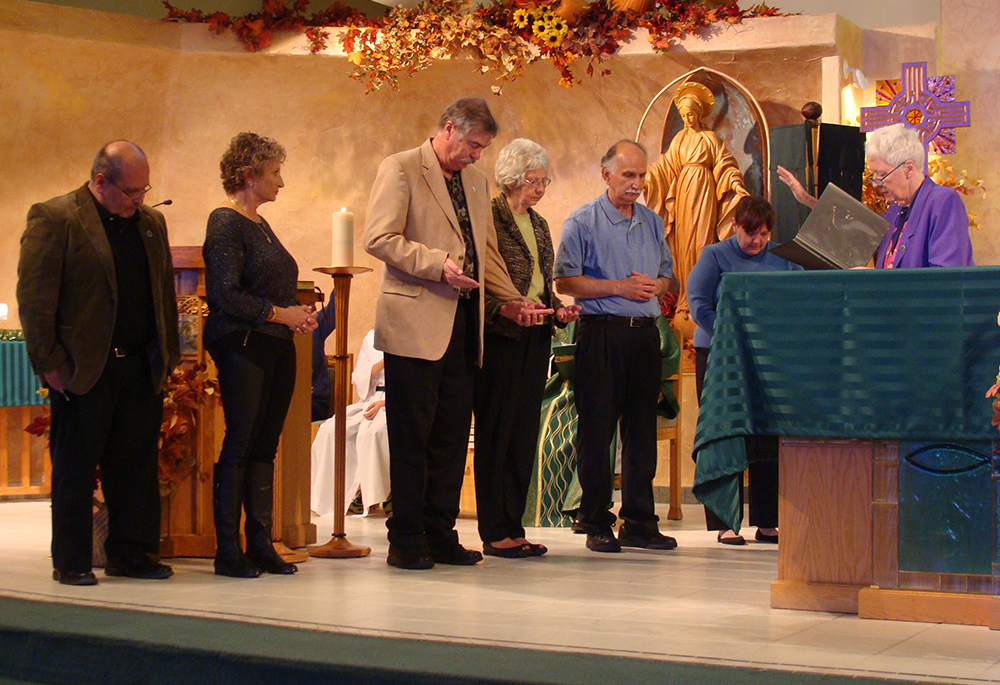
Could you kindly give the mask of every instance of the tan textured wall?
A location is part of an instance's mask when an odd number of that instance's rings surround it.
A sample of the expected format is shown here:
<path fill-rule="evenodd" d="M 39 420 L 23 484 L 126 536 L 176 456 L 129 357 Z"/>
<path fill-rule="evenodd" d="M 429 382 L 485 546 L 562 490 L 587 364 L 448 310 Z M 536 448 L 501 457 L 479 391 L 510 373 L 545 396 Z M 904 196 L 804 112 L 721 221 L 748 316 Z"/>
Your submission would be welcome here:
<path fill-rule="evenodd" d="M 984 181 L 988 190 L 986 195 L 979 193 L 965 198 L 967 211 L 979 217 L 981 228 L 971 232 L 976 264 L 1000 264 L 1000 135 L 996 117 L 1000 102 L 1000 44 L 993 19 L 1000 8 L 998 0 L 942 0 L 942 68 L 938 73 L 956 75 L 956 99 L 971 101 L 972 128 L 958 128 L 956 135 L 958 154 L 949 157 L 956 170 L 967 170 L 969 174 Z"/>

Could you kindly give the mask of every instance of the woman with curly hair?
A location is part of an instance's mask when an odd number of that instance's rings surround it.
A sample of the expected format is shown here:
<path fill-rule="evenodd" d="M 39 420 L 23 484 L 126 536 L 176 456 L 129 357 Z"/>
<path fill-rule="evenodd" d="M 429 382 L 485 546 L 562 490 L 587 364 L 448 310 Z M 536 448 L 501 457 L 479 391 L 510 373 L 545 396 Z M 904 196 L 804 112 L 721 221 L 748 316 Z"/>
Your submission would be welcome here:
<path fill-rule="evenodd" d="M 214 470 L 213 505 L 217 544 L 214 566 L 216 575 L 249 578 L 265 573 L 295 574 L 297 567 L 282 560 L 274 550 L 271 539 L 274 463 L 278 442 L 293 392 L 296 362 L 293 333 L 307 334 L 317 327 L 314 310 L 297 302 L 298 265 L 257 210 L 260 205 L 274 201 L 284 185 L 280 171 L 286 153 L 282 146 L 268 138 L 246 131 L 234 137 L 219 163 L 226 199 L 209 217 L 203 251 L 209 313 L 204 326 L 204 342 L 217 366 L 226 427 L 222 448 Z M 240 547 L 238 531 L 242 509 L 245 513 L 246 554 Z"/>

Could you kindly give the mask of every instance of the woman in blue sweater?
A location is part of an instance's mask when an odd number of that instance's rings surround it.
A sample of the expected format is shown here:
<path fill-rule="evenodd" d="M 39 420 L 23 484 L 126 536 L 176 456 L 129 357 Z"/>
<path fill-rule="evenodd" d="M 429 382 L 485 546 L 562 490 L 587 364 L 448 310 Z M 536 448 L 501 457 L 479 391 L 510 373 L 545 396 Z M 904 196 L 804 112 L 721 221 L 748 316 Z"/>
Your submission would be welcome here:
<path fill-rule="evenodd" d="M 696 353 L 696 391 L 701 395 L 716 313 L 719 289 L 723 274 L 731 272 L 782 271 L 802 270 L 799 266 L 769 252 L 769 240 L 775 217 L 772 208 L 763 197 L 746 195 L 735 207 L 733 225 L 735 235 L 721 242 L 705 246 L 687 280 L 687 296 L 692 318 L 697 326 L 693 340 Z M 750 506 L 749 518 L 751 526 L 757 526 L 756 539 L 761 542 L 778 543 L 778 444 L 776 436 L 746 436 L 746 449 L 749 462 Z M 709 530 L 717 530 L 720 544 L 745 545 L 745 539 L 731 530 L 706 507 L 706 521 Z M 740 501 L 742 506 L 743 498 L 742 479 L 740 479 Z"/>

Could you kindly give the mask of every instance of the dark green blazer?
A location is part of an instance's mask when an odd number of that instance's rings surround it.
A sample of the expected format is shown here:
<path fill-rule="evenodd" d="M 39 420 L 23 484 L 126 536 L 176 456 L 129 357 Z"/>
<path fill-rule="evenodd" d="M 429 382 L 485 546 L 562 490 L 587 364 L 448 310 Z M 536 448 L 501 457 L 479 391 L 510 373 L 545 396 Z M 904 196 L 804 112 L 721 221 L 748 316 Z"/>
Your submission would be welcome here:
<path fill-rule="evenodd" d="M 17 300 L 28 353 L 35 371 L 40 376 L 57 369 L 67 390 L 75 394 L 87 393 L 100 377 L 109 356 L 117 306 L 117 289 L 113 254 L 94 201 L 85 184 L 73 192 L 32 206 L 27 216 L 27 227 L 22 237 L 18 269 Z M 160 212 L 143 204 L 138 210 L 140 235 L 146 250 L 158 336 L 148 351 L 154 388 L 161 389 L 167 375 L 179 362 L 178 322 L 173 269 L 164 218 Z"/>

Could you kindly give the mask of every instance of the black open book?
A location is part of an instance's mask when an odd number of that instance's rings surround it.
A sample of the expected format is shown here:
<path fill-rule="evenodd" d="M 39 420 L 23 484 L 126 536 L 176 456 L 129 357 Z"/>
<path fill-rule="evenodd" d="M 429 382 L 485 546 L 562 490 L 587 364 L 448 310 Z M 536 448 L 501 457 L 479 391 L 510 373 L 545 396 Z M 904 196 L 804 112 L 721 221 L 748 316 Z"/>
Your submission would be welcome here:
<path fill-rule="evenodd" d="M 771 252 L 802 266 L 808 270 L 835 269 L 849 269 L 867 264 L 874 253 L 889 226 L 888 221 L 830 182 L 826 187 L 819 200 L 793 239 L 770 248 Z"/>

